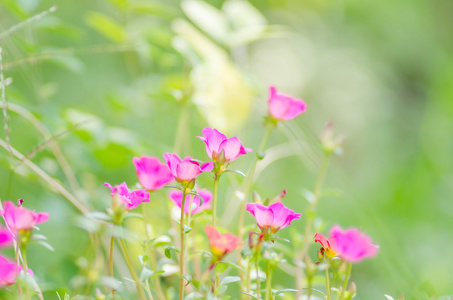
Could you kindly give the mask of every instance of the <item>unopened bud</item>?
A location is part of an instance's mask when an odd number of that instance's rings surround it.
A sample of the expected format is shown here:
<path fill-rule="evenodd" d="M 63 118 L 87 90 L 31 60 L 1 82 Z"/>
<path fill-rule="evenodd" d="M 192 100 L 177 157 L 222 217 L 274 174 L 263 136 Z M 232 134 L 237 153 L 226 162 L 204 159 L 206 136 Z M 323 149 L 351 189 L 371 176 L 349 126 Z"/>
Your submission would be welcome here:
<path fill-rule="evenodd" d="M 255 191 L 253 191 L 253 203 L 260 203 L 261 205 L 262 201 L 262 200 L 259 194 Z"/>
<path fill-rule="evenodd" d="M 278 195 L 272 199 L 271 203 L 281 202 L 283 200 L 287 193 L 286 189 L 284 190 L 282 190 L 279 195 Z"/>
<path fill-rule="evenodd" d="M 356 288 L 356 284 L 353 282 L 351 282 L 348 289 L 349 299 L 352 299 L 355 295 L 357 290 Z"/>
<path fill-rule="evenodd" d="M 253 231 L 249 231 L 248 240 L 249 249 L 253 249 L 254 247 L 253 237 L 254 233 Z"/>

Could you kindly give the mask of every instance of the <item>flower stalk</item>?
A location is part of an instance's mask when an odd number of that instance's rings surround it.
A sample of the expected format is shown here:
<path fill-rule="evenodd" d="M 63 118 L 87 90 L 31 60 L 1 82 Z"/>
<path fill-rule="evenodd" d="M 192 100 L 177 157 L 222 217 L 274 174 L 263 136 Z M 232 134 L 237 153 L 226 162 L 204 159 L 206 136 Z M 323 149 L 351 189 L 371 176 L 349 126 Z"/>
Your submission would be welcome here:
<path fill-rule="evenodd" d="M 340 300 L 344 300 L 345 298 L 345 291 L 347 287 L 349 280 L 352 268 L 352 263 L 348 263 L 347 265 L 347 269 L 344 281 L 343 282 L 342 289 L 340 297 Z"/>
<path fill-rule="evenodd" d="M 183 300 L 184 294 L 184 261 L 185 239 L 184 220 L 184 216 L 186 196 L 190 190 L 189 188 L 183 186 L 183 195 L 181 207 L 180 222 L 180 241 L 181 246 L 180 255 L 180 275 L 179 296 L 179 300 Z"/>

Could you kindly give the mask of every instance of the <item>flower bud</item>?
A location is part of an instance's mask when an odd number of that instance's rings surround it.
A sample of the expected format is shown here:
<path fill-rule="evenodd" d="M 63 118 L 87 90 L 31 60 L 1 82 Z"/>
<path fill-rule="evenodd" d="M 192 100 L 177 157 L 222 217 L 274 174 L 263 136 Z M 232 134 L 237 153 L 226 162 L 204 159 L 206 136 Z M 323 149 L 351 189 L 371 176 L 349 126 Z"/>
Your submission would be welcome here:
<path fill-rule="evenodd" d="M 321 250 L 318 250 L 317 253 L 317 257 L 320 262 L 324 260 L 324 248 L 321 248 Z"/>
<path fill-rule="evenodd" d="M 347 291 L 349 295 L 348 299 L 352 299 L 356 294 L 357 289 L 356 288 L 356 284 L 353 282 L 351 282 Z"/>

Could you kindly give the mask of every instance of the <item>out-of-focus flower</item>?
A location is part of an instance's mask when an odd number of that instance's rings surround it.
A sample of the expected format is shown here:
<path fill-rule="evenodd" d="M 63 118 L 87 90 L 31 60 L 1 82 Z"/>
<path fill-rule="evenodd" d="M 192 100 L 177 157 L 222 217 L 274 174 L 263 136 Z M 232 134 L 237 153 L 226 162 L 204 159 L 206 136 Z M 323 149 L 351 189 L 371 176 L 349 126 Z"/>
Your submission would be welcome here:
<path fill-rule="evenodd" d="M 278 202 L 273 204 L 268 207 L 264 205 L 257 203 L 247 203 L 246 210 L 253 214 L 255 218 L 258 225 L 263 232 L 267 232 L 269 228 L 273 234 L 280 230 L 286 227 L 290 224 L 292 220 L 299 219 L 301 215 L 294 212 L 294 211 L 287 208 L 280 202 Z"/>
<path fill-rule="evenodd" d="M 237 137 L 228 138 L 223 134 L 216 129 L 206 127 L 202 131 L 203 136 L 198 138 L 205 142 L 207 155 L 215 162 L 221 164 L 232 161 L 236 159 L 240 156 L 252 151 L 253 150 L 249 148 L 245 148 Z"/>
<path fill-rule="evenodd" d="M 274 86 L 270 86 L 270 91 L 268 103 L 270 116 L 277 121 L 286 121 L 294 118 L 307 110 L 307 106 L 303 100 L 294 98 L 290 96 L 284 94 L 278 93 Z"/>
<path fill-rule="evenodd" d="M 48 220 L 50 214 L 46 213 L 37 213 L 34 211 L 26 209 L 22 206 L 23 200 L 19 198 L 17 208 L 11 201 L 7 201 L 3 203 L 3 210 L 0 210 L 0 215 L 3 216 L 8 227 L 11 231 L 16 232 L 23 230 L 31 230 L 35 226 Z"/>
<path fill-rule="evenodd" d="M 172 174 L 178 182 L 182 183 L 186 183 L 192 181 L 197 177 L 204 171 L 211 171 L 213 166 L 209 163 L 206 163 L 200 166 L 200 164 L 196 161 L 190 157 L 186 157 L 182 160 L 178 155 L 169 153 L 165 153 L 164 157 L 170 169 Z"/>
<path fill-rule="evenodd" d="M 342 144 L 345 138 L 345 136 L 341 134 L 337 136 L 334 137 L 333 130 L 333 123 L 329 122 L 325 127 L 324 131 L 321 138 L 322 145 L 324 149 L 324 151 L 328 154 L 334 153 L 339 155 L 343 152 L 342 148 Z"/>
<path fill-rule="evenodd" d="M 15 283 L 20 270 L 18 266 L 16 264 L 1 256 L 0 257 L 0 288 L 3 288 L 7 286 L 11 285 Z"/>
<path fill-rule="evenodd" d="M 202 190 L 197 192 L 203 200 L 203 202 L 200 206 L 200 197 L 191 195 L 186 195 L 184 210 L 185 214 L 188 215 L 190 210 L 192 215 L 193 215 L 208 209 L 211 209 L 211 202 L 213 197 L 212 193 L 207 190 Z M 177 206 L 181 209 L 182 203 L 183 192 L 179 190 L 173 190 L 167 195 L 173 202 Z M 192 203 L 192 207 L 189 207 L 190 199 L 193 196 Z"/>
<path fill-rule="evenodd" d="M 361 232 L 359 229 L 351 228 L 344 230 L 339 226 L 335 224 L 330 231 L 330 236 L 328 240 L 320 233 L 315 234 L 315 241 L 320 242 L 326 253 L 329 257 L 337 256 L 346 261 L 352 263 L 356 263 L 361 261 L 366 258 L 371 258 L 377 255 L 379 248 L 376 244 L 373 244 L 371 238 L 367 235 Z"/>
<path fill-rule="evenodd" d="M 147 156 L 141 156 L 140 158 L 136 157 L 133 158 L 133 162 L 135 166 L 138 178 L 141 185 L 148 190 L 154 191 L 159 189 L 173 180 L 175 180 L 167 164 L 160 162 L 158 158 Z"/>
<path fill-rule="evenodd" d="M 103 184 L 110 188 L 112 197 L 115 197 L 115 194 L 117 194 L 122 203 L 126 209 L 126 210 L 130 210 L 135 208 L 139 205 L 144 202 L 150 202 L 149 197 L 149 193 L 145 190 L 137 190 L 130 192 L 126 183 L 124 182 L 119 185 L 113 186 L 108 183 Z"/>
<path fill-rule="evenodd" d="M 220 260 L 224 255 L 233 251 L 238 247 L 239 247 L 243 244 L 240 240 L 240 238 L 230 233 L 221 234 L 216 228 L 208 224 L 205 228 L 206 233 L 208 237 L 211 249 L 213 254 Z"/>
<path fill-rule="evenodd" d="M 11 246 L 13 244 L 14 238 L 12 234 L 7 228 L 1 227 L 0 228 L 0 248 L 3 248 Z"/>

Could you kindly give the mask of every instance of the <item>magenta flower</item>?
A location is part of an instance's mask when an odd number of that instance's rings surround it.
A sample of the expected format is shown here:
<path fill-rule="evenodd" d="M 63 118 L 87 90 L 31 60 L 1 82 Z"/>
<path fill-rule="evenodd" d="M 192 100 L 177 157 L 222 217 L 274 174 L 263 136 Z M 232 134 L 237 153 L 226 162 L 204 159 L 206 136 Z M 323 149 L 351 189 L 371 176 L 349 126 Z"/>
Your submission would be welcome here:
<path fill-rule="evenodd" d="M 329 257 L 337 256 L 346 261 L 352 263 L 356 263 L 361 261 L 366 258 L 371 258 L 377 255 L 379 249 L 377 245 L 373 244 L 371 238 L 356 228 L 350 228 L 343 231 L 341 227 L 335 224 L 330 231 L 330 236 L 328 240 L 320 233 L 315 234 L 315 241 L 320 242 Z"/>
<path fill-rule="evenodd" d="M 149 197 L 149 193 L 145 190 L 137 190 L 130 192 L 126 183 L 124 182 L 119 185 L 113 187 L 108 183 L 103 184 L 110 188 L 112 197 L 117 193 L 121 202 L 125 205 L 126 210 L 130 210 L 135 208 L 139 205 L 144 202 L 150 202 Z"/>
<path fill-rule="evenodd" d="M 300 99 L 296 99 L 284 94 L 277 93 L 275 86 L 270 86 L 270 91 L 268 103 L 270 116 L 277 121 L 286 121 L 294 118 L 306 111 L 307 107 L 304 101 Z"/>
<path fill-rule="evenodd" d="M 8 227 L 12 232 L 17 232 L 21 230 L 31 230 L 35 226 L 48 220 L 50 214 L 46 213 L 37 213 L 34 211 L 26 209 L 22 205 L 23 200 L 19 198 L 17 207 L 10 201 L 4 202 L 3 206 L 4 210 L 0 210 L 0 215 L 3 216 Z"/>
<path fill-rule="evenodd" d="M 192 215 L 193 215 L 208 209 L 211 209 L 211 202 L 213 197 L 212 193 L 207 190 L 202 190 L 197 192 L 203 200 L 203 204 L 200 206 L 200 197 L 191 195 L 186 195 L 186 198 L 184 208 L 185 214 L 188 215 L 190 210 Z M 179 190 L 173 190 L 167 195 L 173 202 L 177 206 L 181 209 L 182 202 L 183 192 Z M 190 201 L 190 197 L 193 197 L 192 202 L 192 208 L 190 209 L 189 205 Z"/>
<path fill-rule="evenodd" d="M 178 155 L 169 153 L 165 153 L 164 157 L 170 169 L 172 174 L 176 180 L 181 183 L 191 181 L 198 177 L 202 172 L 207 171 L 211 171 L 213 166 L 209 163 L 206 163 L 200 166 L 200 164 L 196 161 L 190 157 L 186 157 L 182 160 Z"/>
<path fill-rule="evenodd" d="M 15 283 L 20 270 L 18 266 L 16 264 L 1 256 L 0 257 L 0 288 L 3 288 L 7 286 L 11 285 Z"/>
<path fill-rule="evenodd" d="M 302 214 L 296 214 L 294 211 L 287 208 L 280 202 L 278 202 L 273 204 L 268 207 L 264 205 L 256 203 L 248 203 L 246 209 L 248 211 L 253 214 L 255 218 L 258 225 L 262 231 L 267 231 L 268 228 L 270 228 L 272 233 L 275 233 L 280 230 L 290 225 L 291 221 L 300 218 Z"/>
<path fill-rule="evenodd" d="M 237 137 L 234 137 L 227 139 L 225 135 L 221 133 L 217 130 L 212 128 L 204 128 L 202 131 L 203 136 L 198 138 L 205 142 L 207 154 L 215 163 L 219 155 L 224 150 L 224 156 L 225 162 L 230 162 L 236 159 L 240 156 L 252 151 L 253 150 L 249 148 L 245 148 Z M 223 164 L 224 162 L 219 162 Z"/>
<path fill-rule="evenodd" d="M 14 238 L 12 234 L 7 228 L 1 227 L 0 228 L 0 248 L 3 248 L 11 246 L 13 243 Z"/>
<path fill-rule="evenodd" d="M 153 191 L 159 189 L 173 180 L 175 180 L 169 168 L 166 163 L 161 163 L 158 158 L 147 156 L 141 156 L 140 158 L 136 157 L 133 158 L 133 162 L 135 166 L 138 178 L 141 185 L 148 190 Z"/>

